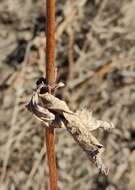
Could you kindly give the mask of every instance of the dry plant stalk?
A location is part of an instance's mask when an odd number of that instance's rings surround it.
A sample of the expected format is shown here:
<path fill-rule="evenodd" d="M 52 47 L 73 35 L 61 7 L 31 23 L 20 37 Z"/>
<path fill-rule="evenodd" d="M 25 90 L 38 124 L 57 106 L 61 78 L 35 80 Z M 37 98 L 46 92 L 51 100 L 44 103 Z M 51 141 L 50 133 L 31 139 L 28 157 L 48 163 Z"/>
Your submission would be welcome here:
<path fill-rule="evenodd" d="M 71 134 L 74 139 L 81 147 L 86 153 L 90 160 L 94 162 L 98 168 L 102 173 L 107 174 L 108 170 L 104 165 L 102 161 L 101 156 L 104 150 L 103 145 L 99 143 L 99 141 L 92 135 L 91 131 L 100 128 L 108 129 L 113 128 L 113 125 L 110 123 L 95 119 L 87 110 L 79 111 L 75 113 L 71 111 L 67 104 L 63 101 L 57 98 L 50 93 L 53 93 L 52 90 L 56 90 L 61 84 L 55 85 L 56 79 L 56 71 L 54 63 L 55 55 L 55 0 L 46 0 L 47 16 L 47 24 L 46 37 L 47 35 L 46 42 L 47 40 L 46 49 L 46 81 L 43 77 L 37 82 L 37 86 L 36 90 L 33 94 L 31 99 L 27 106 L 28 110 L 33 113 L 34 116 L 40 120 L 41 120 L 46 131 L 46 141 L 48 161 L 50 174 L 50 190 L 57 190 L 57 174 L 55 153 L 54 130 L 55 128 L 59 128 L 64 127 Z"/>
<path fill-rule="evenodd" d="M 46 4 L 47 20 L 46 39 L 47 44 L 46 45 L 46 76 L 48 87 L 48 92 L 51 93 L 51 89 L 54 87 L 55 83 L 56 76 L 55 69 L 54 58 L 55 60 L 55 0 L 46 0 Z M 50 176 L 50 190 L 57 190 L 57 170 L 56 166 L 55 149 L 54 130 L 54 128 L 50 126 L 50 127 L 45 129 L 46 131 L 46 141 L 47 153 L 48 161 Z"/>
<path fill-rule="evenodd" d="M 71 111 L 67 104 L 63 101 L 52 95 L 47 92 L 47 84 L 43 83 L 45 82 L 43 81 L 39 84 L 38 85 L 36 90 L 33 94 L 31 100 L 27 106 L 28 110 L 34 114 L 34 116 L 43 122 L 46 128 L 50 128 L 50 125 L 54 127 L 59 127 L 57 128 L 64 127 L 71 134 L 74 139 L 81 147 L 86 153 L 91 161 L 93 161 L 101 172 L 105 174 L 108 174 L 108 170 L 104 165 L 102 162 L 101 155 L 103 153 L 104 149 L 103 145 L 99 143 L 99 141 L 92 135 L 91 131 L 95 130 L 99 128 L 102 128 L 106 130 L 113 128 L 113 124 L 105 121 L 100 120 L 96 120 L 87 110 L 78 111 L 75 113 Z M 61 84 L 58 84 L 57 89 L 59 86 Z"/>

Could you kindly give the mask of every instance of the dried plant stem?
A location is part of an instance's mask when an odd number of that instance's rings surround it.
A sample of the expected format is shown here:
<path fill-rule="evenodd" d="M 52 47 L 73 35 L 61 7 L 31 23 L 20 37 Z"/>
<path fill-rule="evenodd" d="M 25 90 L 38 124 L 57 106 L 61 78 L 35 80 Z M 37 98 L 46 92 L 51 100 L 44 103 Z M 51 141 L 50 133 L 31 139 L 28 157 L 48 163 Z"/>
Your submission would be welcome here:
<path fill-rule="evenodd" d="M 54 135 L 54 129 L 50 127 L 49 129 L 46 129 L 46 141 L 47 151 L 48 161 L 50 176 L 50 190 L 57 190 L 57 170 L 56 165 L 55 150 Z"/>
<path fill-rule="evenodd" d="M 53 88 L 55 84 L 56 77 L 54 60 L 55 58 L 55 0 L 46 0 L 47 21 L 46 36 L 47 40 L 46 49 L 46 77 L 49 87 L 50 85 L 49 91 L 51 94 L 51 88 Z M 57 190 L 57 171 L 56 164 L 55 149 L 54 132 L 54 128 L 50 126 L 50 127 L 46 129 L 46 141 L 47 151 L 48 161 L 50 176 L 50 190 Z"/>

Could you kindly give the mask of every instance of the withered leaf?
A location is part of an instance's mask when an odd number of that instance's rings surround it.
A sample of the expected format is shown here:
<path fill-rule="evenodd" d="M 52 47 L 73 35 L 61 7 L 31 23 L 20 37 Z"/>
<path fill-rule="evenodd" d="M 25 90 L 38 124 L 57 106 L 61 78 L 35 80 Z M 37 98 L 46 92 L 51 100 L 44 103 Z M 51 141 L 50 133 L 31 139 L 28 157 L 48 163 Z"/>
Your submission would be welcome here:
<path fill-rule="evenodd" d="M 96 137 L 95 138 L 91 132 L 91 131 L 100 128 L 108 129 L 113 127 L 114 126 L 110 123 L 99 120 L 96 120 L 88 110 L 77 111 L 76 113 L 73 113 L 68 106 L 65 101 L 63 101 L 47 92 L 43 93 L 40 93 L 40 89 L 44 86 L 42 85 L 44 84 L 40 85 L 35 93 L 33 93 L 31 100 L 27 106 L 28 110 L 32 112 L 36 117 L 45 123 L 45 126 L 49 127 L 49 124 L 57 124 L 54 126 L 61 127 L 64 123 L 64 126 L 74 139 L 86 153 L 90 160 L 94 162 L 101 171 L 107 175 L 108 171 L 102 162 L 101 155 L 103 153 L 104 149 L 103 145 L 98 141 Z"/>

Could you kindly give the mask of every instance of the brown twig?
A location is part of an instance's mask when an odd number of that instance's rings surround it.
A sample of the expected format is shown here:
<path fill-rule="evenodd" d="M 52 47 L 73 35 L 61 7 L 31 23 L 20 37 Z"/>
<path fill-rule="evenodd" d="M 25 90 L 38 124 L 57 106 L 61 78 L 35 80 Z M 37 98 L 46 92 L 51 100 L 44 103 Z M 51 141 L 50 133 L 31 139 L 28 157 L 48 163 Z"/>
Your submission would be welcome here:
<path fill-rule="evenodd" d="M 55 85 L 56 76 L 55 69 L 54 61 L 55 57 L 55 0 L 46 0 L 47 21 L 46 37 L 47 41 L 46 48 L 46 77 L 49 88 L 48 90 L 51 94 L 51 90 Z M 50 126 L 47 130 L 46 128 L 46 141 L 47 151 L 48 161 L 50 176 L 50 190 L 57 190 L 57 171 L 56 164 L 55 151 L 54 132 L 54 128 Z"/>

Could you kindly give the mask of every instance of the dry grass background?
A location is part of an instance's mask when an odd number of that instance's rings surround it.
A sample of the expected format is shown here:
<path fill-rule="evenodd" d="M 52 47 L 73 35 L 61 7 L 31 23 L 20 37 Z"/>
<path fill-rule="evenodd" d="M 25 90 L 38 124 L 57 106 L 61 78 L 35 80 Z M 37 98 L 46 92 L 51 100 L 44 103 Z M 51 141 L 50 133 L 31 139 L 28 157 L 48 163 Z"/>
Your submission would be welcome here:
<path fill-rule="evenodd" d="M 97 118 L 111 120 L 115 124 L 116 128 L 110 133 L 104 133 L 101 131 L 97 135 L 99 139 L 103 141 L 106 149 L 104 160 L 111 171 L 108 176 L 102 176 L 89 161 L 85 155 L 66 132 L 62 130 L 57 130 L 56 140 L 57 156 L 57 164 L 59 172 L 59 180 L 58 185 L 60 190 L 73 190 L 77 189 L 82 190 L 94 190 L 98 189 L 113 190 L 134 190 L 135 184 L 135 121 L 135 59 L 135 0 L 101 0 L 66 0 L 57 0 L 57 43 L 56 62 L 58 69 L 58 80 L 66 82 L 66 88 L 59 92 L 58 96 L 66 100 L 72 109 L 75 110 L 82 108 L 87 108 L 94 111 Z M 41 190 L 48 189 L 48 170 L 44 148 L 43 139 L 44 133 L 39 123 L 25 108 L 24 103 L 28 101 L 34 85 L 38 77 L 43 75 L 44 71 L 44 62 L 45 56 L 44 51 L 46 38 L 44 34 L 45 22 L 45 11 L 43 5 L 44 1 L 38 0 L 13 0 L 0 0 L 0 109 L 0 190 Z"/>

